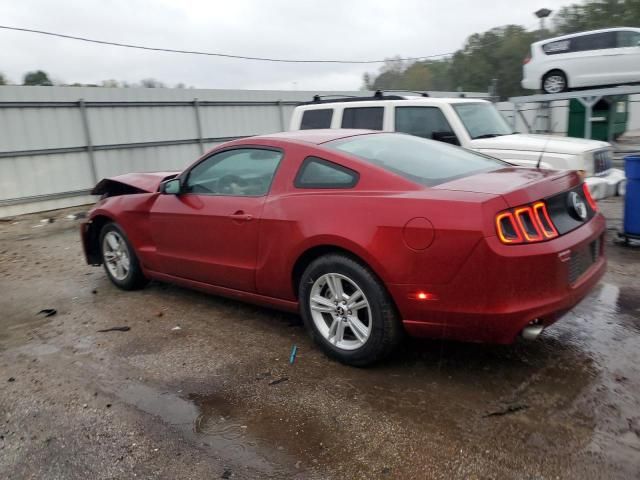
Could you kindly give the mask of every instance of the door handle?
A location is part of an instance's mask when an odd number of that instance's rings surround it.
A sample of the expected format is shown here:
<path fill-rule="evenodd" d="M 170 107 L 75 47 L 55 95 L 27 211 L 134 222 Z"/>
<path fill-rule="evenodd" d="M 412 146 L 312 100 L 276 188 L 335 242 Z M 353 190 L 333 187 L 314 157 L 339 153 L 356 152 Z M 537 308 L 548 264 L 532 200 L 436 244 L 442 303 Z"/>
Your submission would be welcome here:
<path fill-rule="evenodd" d="M 236 221 L 249 221 L 253 219 L 253 216 L 250 214 L 245 214 L 244 211 L 240 210 L 230 215 L 230 219 L 231 218 Z"/>

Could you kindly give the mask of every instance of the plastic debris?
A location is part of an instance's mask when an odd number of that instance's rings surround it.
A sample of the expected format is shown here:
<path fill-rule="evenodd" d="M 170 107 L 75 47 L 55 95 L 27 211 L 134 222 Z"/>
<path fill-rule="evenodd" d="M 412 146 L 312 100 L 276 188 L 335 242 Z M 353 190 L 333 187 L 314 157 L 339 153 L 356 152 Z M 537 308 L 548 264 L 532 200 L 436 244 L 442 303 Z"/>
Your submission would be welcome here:
<path fill-rule="evenodd" d="M 483 416 L 484 418 L 497 416 L 501 416 L 517 412 L 523 410 L 528 409 L 528 405 L 524 404 L 514 403 L 516 404 L 511 404 L 502 409 L 491 412 Z"/>
<path fill-rule="evenodd" d="M 125 332 L 130 330 L 131 328 L 128 326 L 122 326 L 118 327 L 113 327 L 105 329 L 100 330 L 96 331 L 100 333 L 115 331 L 120 331 Z"/>
<path fill-rule="evenodd" d="M 290 355 L 289 359 L 289 363 L 292 364 L 295 362 L 296 357 L 298 348 L 297 345 L 293 345 Z"/>
<path fill-rule="evenodd" d="M 181 327 L 180 326 L 176 326 L 171 329 L 173 331 L 177 331 L 181 330 Z"/>
<path fill-rule="evenodd" d="M 57 310 L 48 308 L 50 309 L 44 309 L 38 312 L 38 315 L 42 314 L 46 317 L 50 317 L 55 315 L 57 314 Z"/>
<path fill-rule="evenodd" d="M 269 382 L 269 385 L 275 385 L 288 381 L 288 377 L 281 377 L 277 379 L 275 379 Z"/>

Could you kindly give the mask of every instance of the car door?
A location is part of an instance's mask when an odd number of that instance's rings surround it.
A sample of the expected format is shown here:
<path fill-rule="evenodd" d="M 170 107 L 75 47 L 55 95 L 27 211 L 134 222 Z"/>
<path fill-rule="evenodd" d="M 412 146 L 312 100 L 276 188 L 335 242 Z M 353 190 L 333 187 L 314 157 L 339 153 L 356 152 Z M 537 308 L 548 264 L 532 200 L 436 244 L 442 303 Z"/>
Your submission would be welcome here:
<path fill-rule="evenodd" d="M 597 86 L 618 83 L 620 80 L 617 65 L 618 50 L 616 46 L 616 31 L 609 31 L 582 35 L 571 39 L 571 52 L 575 52 L 574 58 L 565 60 L 568 66 L 570 87 L 579 86 Z"/>
<path fill-rule="evenodd" d="M 617 42 L 616 71 L 619 77 L 619 83 L 628 82 L 640 82 L 640 30 L 622 30 L 617 32 Z"/>
<path fill-rule="evenodd" d="M 197 164 L 181 176 L 180 194 L 161 194 L 150 211 L 151 232 L 161 272 L 177 277 L 249 292 L 255 291 L 255 274 L 261 214 L 267 193 L 283 154 L 282 150 L 265 147 L 242 147 L 214 153 Z"/>

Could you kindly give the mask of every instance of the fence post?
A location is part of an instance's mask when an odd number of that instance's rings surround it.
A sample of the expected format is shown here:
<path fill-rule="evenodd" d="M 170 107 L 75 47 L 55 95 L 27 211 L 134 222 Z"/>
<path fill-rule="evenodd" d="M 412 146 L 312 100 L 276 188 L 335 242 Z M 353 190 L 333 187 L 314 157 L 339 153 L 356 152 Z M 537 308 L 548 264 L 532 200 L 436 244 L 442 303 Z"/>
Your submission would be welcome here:
<path fill-rule="evenodd" d="M 284 132 L 286 129 L 285 125 L 284 112 L 282 102 L 282 100 L 278 100 L 277 99 L 276 104 L 278 106 L 280 123 L 280 131 Z"/>
<path fill-rule="evenodd" d="M 98 182 L 97 170 L 95 161 L 95 157 L 94 152 L 89 123 L 86 106 L 84 100 L 85 99 L 79 99 L 78 103 L 81 115 L 84 133 L 85 137 L 85 141 L 89 159 L 92 178 L 94 185 Z"/>
<path fill-rule="evenodd" d="M 197 136 L 201 154 L 204 154 L 205 150 L 203 140 L 202 126 L 201 122 L 200 111 L 200 107 L 198 98 L 194 98 L 193 103 L 196 122 Z"/>

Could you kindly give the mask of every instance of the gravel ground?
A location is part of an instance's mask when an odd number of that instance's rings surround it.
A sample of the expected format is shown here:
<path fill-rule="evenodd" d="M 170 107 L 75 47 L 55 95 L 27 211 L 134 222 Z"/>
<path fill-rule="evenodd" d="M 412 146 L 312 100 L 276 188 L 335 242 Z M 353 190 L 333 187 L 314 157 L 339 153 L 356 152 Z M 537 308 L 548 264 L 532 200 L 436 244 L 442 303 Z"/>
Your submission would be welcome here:
<path fill-rule="evenodd" d="M 474 345 L 443 341 L 410 341 L 389 361 L 370 369 L 350 368 L 331 361 L 310 343 L 297 317 L 154 282 L 140 292 L 123 292 L 110 285 L 102 269 L 84 265 L 77 229 L 78 220 L 66 218 L 80 209 L 19 217 L 0 226 L 0 478 L 93 479 L 165 478 L 456 479 L 627 479 L 640 477 L 640 250 L 608 243 L 609 269 L 601 284 L 573 311 L 531 343 L 520 342 L 510 346 Z M 611 238 L 620 223 L 622 204 L 618 198 L 599 202 L 609 221 Z M 293 344 L 300 350 L 293 366 L 288 363 Z M 104 328 L 128 326 L 128 331 L 97 332 Z M 49 308 L 58 312 L 49 318 L 37 312 Z"/>

